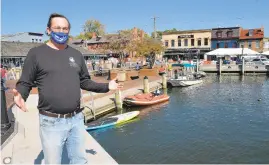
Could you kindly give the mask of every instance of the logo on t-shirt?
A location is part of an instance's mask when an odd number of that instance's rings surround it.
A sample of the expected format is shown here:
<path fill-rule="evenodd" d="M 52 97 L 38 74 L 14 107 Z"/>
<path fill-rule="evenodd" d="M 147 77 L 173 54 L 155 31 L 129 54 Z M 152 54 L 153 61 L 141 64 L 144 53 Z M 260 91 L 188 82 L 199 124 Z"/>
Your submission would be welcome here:
<path fill-rule="evenodd" d="M 74 58 L 73 57 L 69 57 L 69 63 L 71 67 L 78 67 L 78 65 L 76 63 Z"/>

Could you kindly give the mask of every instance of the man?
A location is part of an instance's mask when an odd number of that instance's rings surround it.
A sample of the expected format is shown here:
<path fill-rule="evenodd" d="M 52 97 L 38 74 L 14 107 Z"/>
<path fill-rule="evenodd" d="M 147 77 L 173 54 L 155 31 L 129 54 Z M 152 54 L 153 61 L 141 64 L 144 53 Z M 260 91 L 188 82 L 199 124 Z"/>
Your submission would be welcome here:
<path fill-rule="evenodd" d="M 24 111 L 27 111 L 25 103 L 31 89 L 35 85 L 38 87 L 39 97 L 38 107 L 40 124 L 40 135 L 45 161 L 46 164 L 60 164 L 63 147 L 66 143 L 69 158 L 71 164 L 83 164 L 87 163 L 85 155 L 84 136 L 85 130 L 82 110 L 80 107 L 80 99 L 81 89 L 100 93 L 104 93 L 110 90 L 115 90 L 122 87 L 122 85 L 117 84 L 115 79 L 107 83 L 96 83 L 91 80 L 84 60 L 82 54 L 78 51 L 67 45 L 68 38 L 71 26 L 68 20 L 65 16 L 58 14 L 52 14 L 49 18 L 47 26 L 47 33 L 50 37 L 49 43 L 39 46 L 30 50 L 25 61 L 21 77 L 20 78 L 16 85 L 16 89 L 13 90 L 14 94 L 14 100 L 17 106 Z"/>

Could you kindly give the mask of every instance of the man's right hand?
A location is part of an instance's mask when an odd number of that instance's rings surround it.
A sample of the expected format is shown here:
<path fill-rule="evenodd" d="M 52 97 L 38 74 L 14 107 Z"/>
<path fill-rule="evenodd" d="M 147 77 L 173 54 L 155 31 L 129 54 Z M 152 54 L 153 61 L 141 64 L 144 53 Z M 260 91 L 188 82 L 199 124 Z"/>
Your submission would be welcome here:
<path fill-rule="evenodd" d="M 14 99 L 15 104 L 23 111 L 26 112 L 29 110 L 27 110 L 25 102 L 20 93 L 15 89 L 13 89 Z"/>

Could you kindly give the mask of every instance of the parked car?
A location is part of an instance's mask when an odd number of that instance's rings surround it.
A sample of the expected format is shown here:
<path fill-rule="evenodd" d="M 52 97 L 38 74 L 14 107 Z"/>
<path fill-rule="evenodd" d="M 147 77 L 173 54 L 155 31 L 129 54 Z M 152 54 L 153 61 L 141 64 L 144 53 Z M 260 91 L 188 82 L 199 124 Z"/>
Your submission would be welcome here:
<path fill-rule="evenodd" d="M 265 65 L 269 65 L 269 60 L 265 58 L 255 58 L 257 59 L 253 59 L 252 62 L 256 64 Z"/>

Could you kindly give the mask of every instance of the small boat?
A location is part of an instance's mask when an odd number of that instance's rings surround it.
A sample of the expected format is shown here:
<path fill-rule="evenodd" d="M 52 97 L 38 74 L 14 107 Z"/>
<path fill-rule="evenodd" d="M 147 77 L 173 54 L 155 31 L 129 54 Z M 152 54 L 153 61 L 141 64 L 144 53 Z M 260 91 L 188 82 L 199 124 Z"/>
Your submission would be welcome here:
<path fill-rule="evenodd" d="M 197 78 L 205 77 L 206 75 L 206 73 L 202 71 L 199 71 L 192 74 Z"/>
<path fill-rule="evenodd" d="M 163 94 L 158 95 L 151 93 L 146 93 L 148 94 L 141 93 L 143 94 L 138 94 L 130 96 L 125 97 L 123 101 L 126 105 L 131 106 L 135 106 L 133 105 L 140 106 L 151 105 L 155 104 L 169 100 L 170 96 Z"/>
<path fill-rule="evenodd" d="M 173 87 L 183 87 L 190 86 L 202 83 L 203 81 L 202 79 L 192 78 L 191 78 L 187 76 L 180 76 L 176 79 L 170 78 L 172 79 L 167 80 L 167 85 L 169 85 Z"/>
<path fill-rule="evenodd" d="M 86 130 L 94 130 L 103 128 L 108 127 L 121 123 L 128 121 L 134 118 L 139 115 L 140 111 L 131 111 L 133 112 L 129 112 L 113 116 L 96 121 L 94 121 L 88 124 L 86 124 Z"/>

